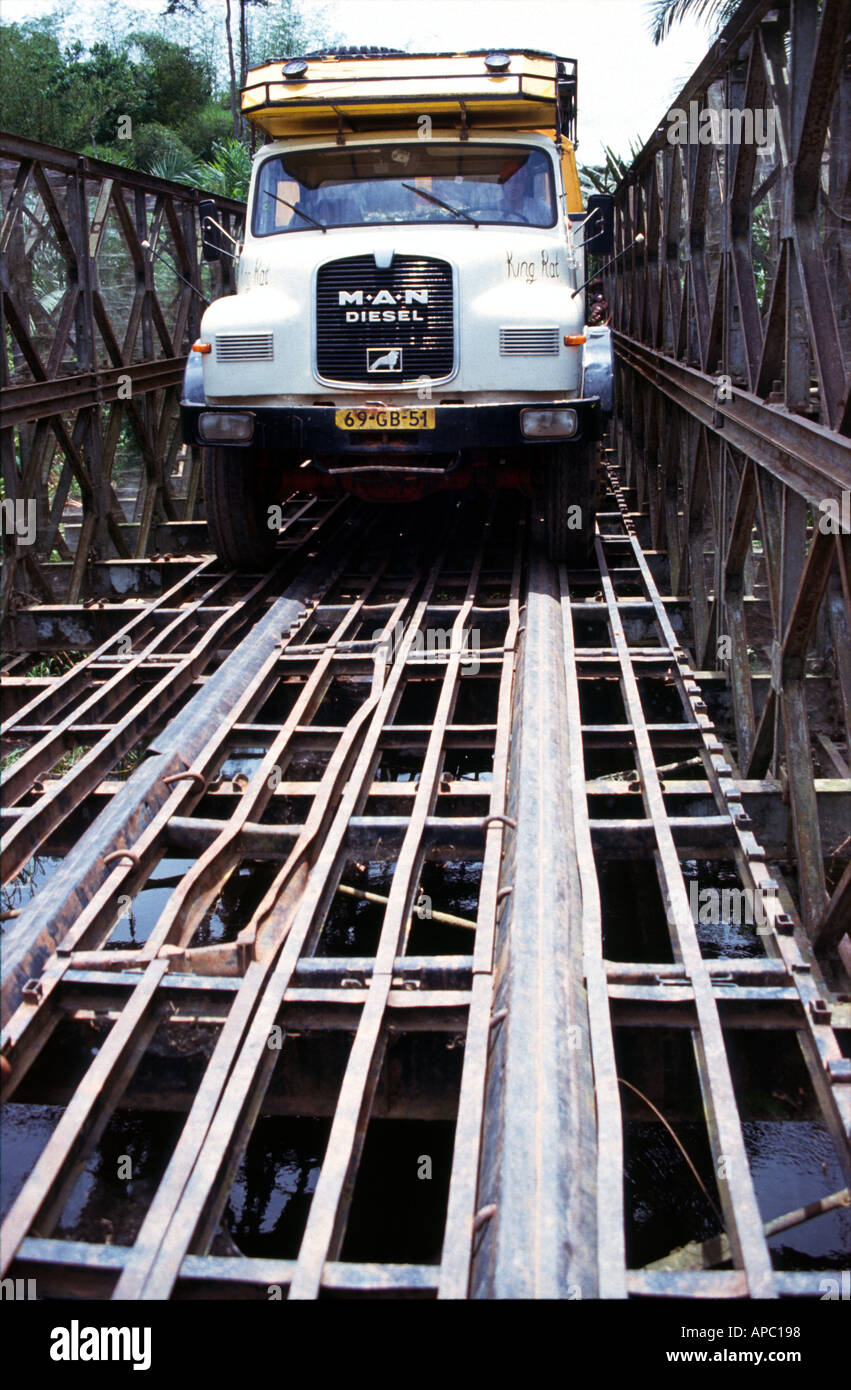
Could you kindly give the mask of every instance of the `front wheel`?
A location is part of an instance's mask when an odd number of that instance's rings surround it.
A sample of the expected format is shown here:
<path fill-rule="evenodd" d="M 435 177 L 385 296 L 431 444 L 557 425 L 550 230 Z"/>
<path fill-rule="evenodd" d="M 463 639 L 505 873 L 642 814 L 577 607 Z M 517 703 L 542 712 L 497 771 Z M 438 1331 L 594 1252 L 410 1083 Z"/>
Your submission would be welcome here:
<path fill-rule="evenodd" d="M 274 557 L 277 529 L 269 524 L 269 508 L 277 499 L 271 495 L 266 469 L 259 466 L 257 456 L 252 450 L 219 447 L 204 449 L 203 473 L 207 523 L 214 550 L 219 560 L 229 568 L 252 571 L 262 571 L 270 567 Z"/>
<path fill-rule="evenodd" d="M 599 446 L 595 441 L 574 445 L 566 444 L 552 445 L 544 465 L 539 495 L 542 506 L 542 516 L 547 553 L 552 562 L 578 568 L 587 566 L 593 554 L 597 505 L 600 480 Z"/>

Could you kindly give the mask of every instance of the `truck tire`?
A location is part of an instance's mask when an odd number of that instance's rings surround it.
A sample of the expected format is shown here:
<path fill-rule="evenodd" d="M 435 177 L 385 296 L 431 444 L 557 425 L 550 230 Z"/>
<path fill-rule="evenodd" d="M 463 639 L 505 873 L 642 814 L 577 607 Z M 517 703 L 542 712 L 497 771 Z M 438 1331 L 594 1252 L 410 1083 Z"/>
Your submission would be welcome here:
<path fill-rule="evenodd" d="M 251 451 L 216 447 L 203 450 L 203 475 L 207 525 L 215 552 L 219 560 L 229 568 L 258 572 L 268 569 L 273 562 L 278 531 L 268 525 L 268 506 L 277 499 L 270 497 L 263 470 L 258 469 L 255 455 Z"/>
<path fill-rule="evenodd" d="M 584 568 L 592 560 L 594 544 L 596 516 L 600 482 L 599 445 L 594 442 L 574 445 L 552 445 L 543 473 L 541 494 L 545 543 L 549 558 L 555 563 Z M 570 510 L 578 505 L 580 514 Z"/>

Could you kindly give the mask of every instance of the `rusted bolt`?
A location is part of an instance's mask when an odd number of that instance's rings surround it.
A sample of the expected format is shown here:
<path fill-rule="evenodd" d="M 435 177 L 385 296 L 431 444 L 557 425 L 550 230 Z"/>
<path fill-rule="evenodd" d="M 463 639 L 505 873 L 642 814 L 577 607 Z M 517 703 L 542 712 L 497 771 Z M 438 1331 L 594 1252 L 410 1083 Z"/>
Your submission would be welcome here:
<path fill-rule="evenodd" d="M 126 859 L 131 863 L 134 868 L 139 868 L 139 860 L 136 852 L 128 849 L 122 849 L 111 852 L 104 857 L 103 862 L 104 866 Z"/>
<path fill-rule="evenodd" d="M 185 772 L 168 776 L 163 779 L 164 785 L 170 785 L 185 780 L 190 780 L 194 781 L 203 788 L 206 788 L 206 780 L 201 773 L 195 770 L 187 770 Z"/>
<path fill-rule="evenodd" d="M 481 1208 L 474 1216 L 472 1229 L 474 1233 L 480 1229 L 496 1214 L 498 1204 L 492 1203 Z"/>

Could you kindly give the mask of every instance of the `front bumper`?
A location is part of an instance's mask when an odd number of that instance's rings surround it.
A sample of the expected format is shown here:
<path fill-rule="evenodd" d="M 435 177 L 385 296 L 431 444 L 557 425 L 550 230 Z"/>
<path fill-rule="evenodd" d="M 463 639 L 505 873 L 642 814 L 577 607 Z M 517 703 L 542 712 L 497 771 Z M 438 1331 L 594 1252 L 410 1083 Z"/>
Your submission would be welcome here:
<path fill-rule="evenodd" d="M 292 451 L 303 457 L 382 454 L 403 456 L 445 454 L 476 450 L 507 451 L 559 442 L 571 444 L 598 440 L 601 436 L 602 418 L 599 397 L 580 399 L 456 405 L 414 400 L 399 403 L 434 410 L 435 429 L 408 431 L 349 431 L 335 425 L 335 414 L 344 404 L 304 407 L 254 407 L 240 402 L 218 407 L 184 399 L 181 403 L 181 419 L 184 442 L 191 444 L 204 444 L 198 432 L 198 417 L 203 412 L 250 413 L 254 416 L 254 435 L 250 443 L 228 447 L 256 447 L 271 451 Z M 578 417 L 577 433 L 562 441 L 526 438 L 521 431 L 520 416 L 524 409 L 541 410 L 568 406 Z"/>

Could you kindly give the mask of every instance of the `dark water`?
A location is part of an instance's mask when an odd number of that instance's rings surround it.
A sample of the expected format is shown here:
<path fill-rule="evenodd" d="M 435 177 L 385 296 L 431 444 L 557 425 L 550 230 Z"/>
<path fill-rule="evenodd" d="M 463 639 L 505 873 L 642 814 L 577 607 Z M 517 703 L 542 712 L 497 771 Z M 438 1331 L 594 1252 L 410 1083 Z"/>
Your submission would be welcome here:
<path fill-rule="evenodd" d="M 446 863 L 426 861 L 420 873 L 419 888 L 414 900 L 423 914 L 413 913 L 407 948 L 408 955 L 455 955 L 471 953 L 474 933 L 466 928 L 443 923 L 426 915 L 427 911 L 438 911 L 475 922 L 483 861 L 457 861 Z M 337 894 L 329 911 L 316 948 L 318 956 L 371 956 L 377 948 L 385 913 L 385 904 Z M 389 896 L 396 861 L 359 861 L 349 860 L 340 878 L 343 884 L 382 897 Z"/>
<path fill-rule="evenodd" d="M 793 1036 L 727 1031 L 726 1039 L 758 1201 L 764 1221 L 840 1189 L 844 1182 L 832 1141 L 819 1117 Z M 369 1126 L 343 1251 L 344 1259 L 435 1262 L 440 1254 L 454 1135 L 452 1120 L 374 1120 Z M 233 1183 L 213 1252 L 292 1258 L 298 1249 L 327 1144 L 330 1119 L 271 1115 L 260 1117 Z M 181 1131 L 184 1112 L 117 1111 L 71 1193 L 55 1233 L 60 1238 L 132 1244 Z M 624 1186 L 629 1265 L 638 1268 L 681 1245 L 718 1234 L 720 1221 L 668 1133 L 634 1097 L 626 1101 Z M 717 1196 L 688 1033 L 675 1030 L 655 1044 L 637 1028 L 617 1038 L 619 1072 L 650 1096 L 670 1121 L 717 1204 Z M 607 914 L 606 954 L 618 960 L 671 959 L 652 864 L 630 862 L 601 865 L 601 886 Z M 17 1195 L 63 1113 L 62 1106 L 15 1101 L 3 1107 L 0 1186 L 4 1214 Z M 774 1264 L 784 1270 L 843 1269 L 851 1263 L 851 1210 L 834 1211 L 771 1239 Z M 244 863 L 236 870 L 196 936 L 195 943 L 232 940 L 256 906 L 277 866 Z M 377 944 L 385 907 L 337 894 L 317 946 L 317 955 L 370 955 Z M 163 859 L 112 934 L 111 946 L 139 945 L 146 939 L 190 859 Z M 425 863 L 419 884 L 437 909 L 472 918 L 476 917 L 482 862 Z M 762 955 L 760 938 L 750 925 L 726 921 L 697 928 L 706 957 Z M 415 916 L 408 947 L 411 954 L 468 954 L 473 934 Z M 379 860 L 346 864 L 342 882 L 387 896 L 395 864 Z M 60 860 L 44 857 L 34 860 L 4 903 L 20 907 Z M 735 883 L 728 865 L 703 862 L 683 866 L 702 886 Z M 148 1055 L 142 1063 L 145 1091 L 168 1090 L 165 1060 Z M 102 1039 L 94 1037 L 73 1054 L 57 1037 L 64 1061 L 81 1077 Z M 184 1059 L 189 1089 L 199 1080 L 210 1051 L 199 1048 Z M 390 754 L 387 781 L 415 778 L 417 768 Z M 473 763 L 453 770 L 457 776 L 487 777 L 489 768 Z M 130 1159 L 132 1179 L 118 1178 L 119 1165 Z M 431 1177 L 419 1177 L 422 1158 L 429 1158 Z M 48 1073 L 60 1059 L 44 1053 Z M 345 1065 L 345 1049 L 339 1059 L 337 1086 Z"/>
<path fill-rule="evenodd" d="M 5 912 L 22 909 L 38 891 L 42 888 L 58 865 L 62 863 L 62 856 L 35 855 L 24 867 L 15 879 L 0 889 L 0 911 Z"/>
<path fill-rule="evenodd" d="M 718 1220 L 672 1140 L 661 1124 L 632 1121 L 625 1126 L 625 1196 L 628 1224 L 628 1263 L 636 1268 L 663 1257 L 673 1249 L 690 1242 L 704 1240 L 719 1233 Z M 842 1188 L 845 1184 L 831 1139 L 824 1126 L 815 1121 L 744 1121 L 743 1132 L 761 1214 L 765 1222 Z M 851 1255 L 851 1211 L 847 1208 L 828 1213 L 773 1237 L 769 1243 L 775 1268 L 786 1270 L 847 1269 Z M 702 1123 L 677 1123 L 673 1128 L 695 1163 L 708 1189 L 716 1201 Z"/>

